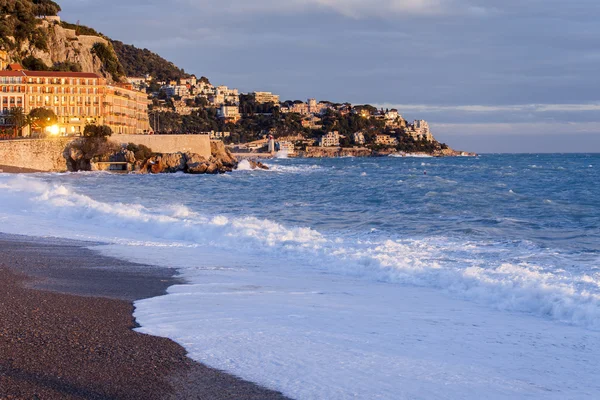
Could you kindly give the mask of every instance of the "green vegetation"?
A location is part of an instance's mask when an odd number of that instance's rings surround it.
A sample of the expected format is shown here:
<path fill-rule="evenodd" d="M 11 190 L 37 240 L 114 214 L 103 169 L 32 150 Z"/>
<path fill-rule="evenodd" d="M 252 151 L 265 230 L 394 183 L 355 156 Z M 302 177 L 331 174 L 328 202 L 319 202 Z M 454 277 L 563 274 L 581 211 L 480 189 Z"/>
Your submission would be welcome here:
<path fill-rule="evenodd" d="M 57 123 L 58 119 L 56 115 L 52 110 L 44 108 L 36 108 L 31 110 L 27 118 L 27 124 L 34 128 L 44 129 Z"/>
<path fill-rule="evenodd" d="M 111 40 L 110 39 L 101 33 L 89 27 L 77 24 L 74 24 L 63 21 L 62 20 L 60 24 L 63 28 L 67 29 L 71 29 L 76 31 L 76 35 L 81 35 L 96 36 L 101 37 L 107 40 Z"/>
<path fill-rule="evenodd" d="M 103 137 L 109 137 L 113 134 L 112 130 L 109 126 L 103 125 L 90 125 L 92 124 L 84 126 L 83 136 L 88 137 L 102 138 Z"/>
<path fill-rule="evenodd" d="M 133 152 L 136 160 L 146 160 L 151 157 L 154 153 L 150 148 L 144 145 L 140 145 L 132 143 L 127 144 L 127 150 Z"/>
<path fill-rule="evenodd" d="M 28 123 L 28 118 L 24 111 L 21 107 L 17 107 L 10 110 L 8 116 L 8 121 L 13 127 L 13 136 L 22 136 L 22 130 Z"/>
<path fill-rule="evenodd" d="M 119 81 L 125 75 L 125 71 L 118 58 L 114 51 L 107 45 L 103 43 L 99 42 L 93 45 L 92 49 L 92 53 L 98 57 L 103 64 L 103 68 L 106 73 L 110 74 L 114 81 Z"/>
<path fill-rule="evenodd" d="M 42 60 L 31 55 L 29 55 L 22 60 L 22 66 L 26 69 L 32 71 L 50 71 L 73 72 L 81 72 L 82 68 L 80 64 L 72 62 L 66 61 L 67 62 L 56 63 L 53 67 L 48 67 Z"/>
<path fill-rule="evenodd" d="M 4 45 L 8 49 L 18 49 L 24 41 L 29 41 L 33 47 L 42 50 L 47 50 L 47 39 L 45 31 L 40 27 L 41 21 L 36 17 L 45 16 L 56 16 L 61 9 L 58 4 L 49 0 L 0 0 L 0 45 Z"/>
<path fill-rule="evenodd" d="M 134 46 L 125 44 L 119 41 L 111 41 L 117 55 L 123 66 L 126 76 L 144 76 L 148 74 L 159 81 L 163 81 L 176 80 L 191 77 L 184 70 L 179 68 L 172 63 L 147 49 L 139 49 Z"/>

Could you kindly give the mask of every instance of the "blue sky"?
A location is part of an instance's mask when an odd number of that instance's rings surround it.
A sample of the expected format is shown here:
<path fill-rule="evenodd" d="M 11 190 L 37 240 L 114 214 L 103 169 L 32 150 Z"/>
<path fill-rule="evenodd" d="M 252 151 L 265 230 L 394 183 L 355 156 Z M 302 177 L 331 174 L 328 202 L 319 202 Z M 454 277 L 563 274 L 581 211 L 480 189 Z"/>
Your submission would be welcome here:
<path fill-rule="evenodd" d="M 600 151 L 600 40 L 600 2 L 596 0 L 296 0 L 226 0 L 118 1 L 62 0 L 63 19 L 89 25 L 116 39 L 155 51 L 190 72 L 209 77 L 215 83 L 236 87 L 243 91 L 266 90 L 281 94 L 283 99 L 306 99 L 310 97 L 340 102 L 365 103 L 398 108 L 406 119 L 429 119 L 437 138 L 457 148 L 482 152 L 519 152 Z"/>

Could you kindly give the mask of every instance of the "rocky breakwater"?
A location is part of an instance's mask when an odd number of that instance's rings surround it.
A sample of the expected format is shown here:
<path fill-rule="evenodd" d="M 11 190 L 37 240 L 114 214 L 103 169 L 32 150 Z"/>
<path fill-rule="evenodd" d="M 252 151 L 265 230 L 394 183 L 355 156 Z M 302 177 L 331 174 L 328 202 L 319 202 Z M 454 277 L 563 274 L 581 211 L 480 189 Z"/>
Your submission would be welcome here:
<path fill-rule="evenodd" d="M 193 153 L 171 153 L 155 154 L 146 159 L 143 164 L 135 169 L 142 173 L 150 173 L 154 174 L 163 173 L 171 173 L 182 172 L 192 174 L 217 174 L 230 172 L 237 168 L 239 162 L 225 147 L 222 142 L 211 142 L 211 155 L 208 159 L 200 155 Z"/>
<path fill-rule="evenodd" d="M 148 147 L 131 143 L 126 146 L 121 146 L 109 141 L 105 138 L 81 138 L 70 145 L 64 152 L 64 156 L 67 161 L 69 171 L 126 171 L 147 174 L 174 173 L 180 172 L 192 174 L 219 174 L 233 171 L 238 168 L 238 161 L 222 142 L 211 142 L 211 156 L 207 158 L 198 154 L 189 152 L 165 153 L 155 153 Z M 258 162 L 249 161 L 251 169 L 268 169 L 269 168 Z"/>

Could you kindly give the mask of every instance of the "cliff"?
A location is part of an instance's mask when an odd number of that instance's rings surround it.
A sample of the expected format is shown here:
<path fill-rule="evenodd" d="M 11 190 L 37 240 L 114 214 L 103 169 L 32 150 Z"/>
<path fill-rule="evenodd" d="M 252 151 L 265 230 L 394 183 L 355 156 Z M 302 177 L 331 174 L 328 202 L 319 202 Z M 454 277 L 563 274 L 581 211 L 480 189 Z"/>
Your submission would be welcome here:
<path fill-rule="evenodd" d="M 12 48 L 7 49 L 7 63 L 20 63 L 26 68 L 32 70 L 71 70 L 96 73 L 112 81 L 121 79 L 123 68 L 118 64 L 111 67 L 111 63 L 118 63 L 118 59 L 110 41 L 100 36 L 77 34 L 75 29 L 66 28 L 56 19 L 49 18 L 39 21 L 36 30 L 37 34 L 44 39 L 46 46 L 37 45 L 28 38 L 12 41 Z"/>

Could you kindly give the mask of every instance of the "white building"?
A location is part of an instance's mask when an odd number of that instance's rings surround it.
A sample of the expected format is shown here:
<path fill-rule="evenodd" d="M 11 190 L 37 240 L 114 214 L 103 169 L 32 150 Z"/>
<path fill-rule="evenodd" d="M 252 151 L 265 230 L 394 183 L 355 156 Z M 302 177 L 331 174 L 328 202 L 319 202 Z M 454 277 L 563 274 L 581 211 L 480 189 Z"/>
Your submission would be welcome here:
<path fill-rule="evenodd" d="M 280 96 L 274 94 L 270 92 L 254 92 L 253 94 L 255 98 L 255 101 L 260 104 L 269 103 L 273 103 L 277 105 L 280 103 Z"/>
<path fill-rule="evenodd" d="M 295 147 L 293 143 L 289 141 L 279 141 L 276 143 L 276 147 L 277 151 L 290 155 L 294 154 L 295 152 Z"/>
<path fill-rule="evenodd" d="M 353 134 L 353 138 L 355 143 L 360 145 L 364 145 L 365 143 L 365 138 L 363 132 L 357 132 Z"/>
<path fill-rule="evenodd" d="M 229 122 L 229 121 L 232 122 L 237 123 L 241 118 L 240 109 L 239 111 L 239 106 L 231 106 L 223 105 L 218 109 L 217 114 L 219 118 L 222 118 Z"/>
<path fill-rule="evenodd" d="M 340 136 L 338 131 L 333 131 L 335 132 L 330 132 L 325 135 L 322 136 L 319 140 L 319 146 L 322 147 L 339 147 L 340 145 Z"/>
<path fill-rule="evenodd" d="M 415 134 L 419 139 L 424 140 L 431 142 L 434 141 L 433 135 L 431 133 L 430 128 L 427 121 L 423 120 L 415 120 L 413 124 L 413 126 Z"/>

